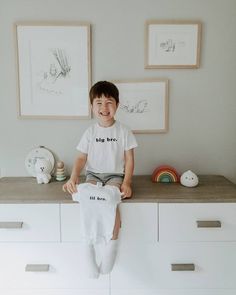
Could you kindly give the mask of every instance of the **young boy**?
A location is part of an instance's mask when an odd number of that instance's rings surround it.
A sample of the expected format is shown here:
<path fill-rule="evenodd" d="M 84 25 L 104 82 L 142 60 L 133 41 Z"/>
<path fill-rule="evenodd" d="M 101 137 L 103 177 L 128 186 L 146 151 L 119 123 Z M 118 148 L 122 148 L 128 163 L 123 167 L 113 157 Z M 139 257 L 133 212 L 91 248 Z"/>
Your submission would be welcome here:
<path fill-rule="evenodd" d="M 70 179 L 66 183 L 62 189 L 72 194 L 77 191 L 76 186 L 79 182 L 79 176 L 86 164 L 86 182 L 94 184 L 100 182 L 104 185 L 111 185 L 119 188 L 124 198 L 130 198 L 132 193 L 131 184 L 134 167 L 134 149 L 137 145 L 134 135 L 127 127 L 116 121 L 114 117 L 119 105 L 119 92 L 117 88 L 113 83 L 105 81 L 101 81 L 93 85 L 89 93 L 92 111 L 98 122 L 86 130 L 81 139 L 77 147 L 79 154 L 75 162 Z M 103 272 L 109 272 L 113 266 L 115 257 L 111 258 L 113 251 L 116 247 L 120 226 L 120 216 L 118 208 L 117 208 L 112 240 L 109 245 L 110 249 L 110 253 L 107 257 L 108 262 L 102 265 L 106 265 Z"/>

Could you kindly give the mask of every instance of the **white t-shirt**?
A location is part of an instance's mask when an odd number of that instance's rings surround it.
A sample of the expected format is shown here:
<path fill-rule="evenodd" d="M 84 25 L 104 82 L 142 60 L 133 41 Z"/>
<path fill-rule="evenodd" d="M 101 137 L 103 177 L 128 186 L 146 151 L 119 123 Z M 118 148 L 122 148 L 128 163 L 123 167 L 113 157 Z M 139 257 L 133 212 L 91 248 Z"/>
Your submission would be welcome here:
<path fill-rule="evenodd" d="M 101 186 L 88 183 L 83 183 L 77 186 L 77 193 L 72 195 L 73 200 L 80 203 L 80 227 L 81 237 L 83 241 L 89 244 L 96 244 L 102 242 L 108 242 L 112 239 L 116 215 L 116 210 L 117 206 L 121 201 L 121 193 L 119 189 L 115 186 L 105 185 L 107 186 Z"/>
<path fill-rule="evenodd" d="M 83 135 L 77 147 L 78 150 L 88 155 L 87 157 L 86 170 L 96 173 L 124 173 L 124 152 L 136 147 L 137 147 L 137 143 L 135 138 L 133 134 L 129 128 L 119 122 L 115 121 L 113 125 L 109 127 L 102 127 L 97 123 L 87 129 Z"/>

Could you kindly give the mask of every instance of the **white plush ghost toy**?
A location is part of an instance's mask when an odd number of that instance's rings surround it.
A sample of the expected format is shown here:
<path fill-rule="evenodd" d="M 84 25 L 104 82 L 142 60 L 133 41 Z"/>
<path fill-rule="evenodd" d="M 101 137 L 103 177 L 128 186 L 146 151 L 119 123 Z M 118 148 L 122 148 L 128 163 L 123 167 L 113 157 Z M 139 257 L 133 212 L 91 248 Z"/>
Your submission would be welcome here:
<path fill-rule="evenodd" d="M 184 186 L 189 187 L 193 187 L 197 186 L 199 181 L 197 175 L 190 170 L 187 171 L 186 171 L 181 175 L 180 179 L 180 183 Z"/>
<path fill-rule="evenodd" d="M 51 178 L 50 171 L 51 173 L 52 167 L 50 161 L 46 159 L 42 159 L 38 158 L 35 164 L 35 168 L 37 183 L 39 184 L 46 183 L 44 184 L 49 183 L 49 182 Z"/>

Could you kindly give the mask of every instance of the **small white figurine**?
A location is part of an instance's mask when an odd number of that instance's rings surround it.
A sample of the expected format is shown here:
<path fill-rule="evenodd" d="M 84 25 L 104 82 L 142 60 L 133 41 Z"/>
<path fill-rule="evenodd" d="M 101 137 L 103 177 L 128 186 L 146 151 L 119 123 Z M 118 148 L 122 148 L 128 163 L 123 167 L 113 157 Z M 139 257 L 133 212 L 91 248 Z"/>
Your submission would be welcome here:
<path fill-rule="evenodd" d="M 181 175 L 180 179 L 180 183 L 184 186 L 189 187 L 193 187 L 197 186 L 199 181 L 197 175 L 190 170 L 187 171 L 186 171 Z"/>
<path fill-rule="evenodd" d="M 50 161 L 46 159 L 42 159 L 38 158 L 35 164 L 35 168 L 37 183 L 39 184 L 46 183 L 44 184 L 49 183 L 49 182 L 51 178 L 50 172 L 52 169 Z"/>

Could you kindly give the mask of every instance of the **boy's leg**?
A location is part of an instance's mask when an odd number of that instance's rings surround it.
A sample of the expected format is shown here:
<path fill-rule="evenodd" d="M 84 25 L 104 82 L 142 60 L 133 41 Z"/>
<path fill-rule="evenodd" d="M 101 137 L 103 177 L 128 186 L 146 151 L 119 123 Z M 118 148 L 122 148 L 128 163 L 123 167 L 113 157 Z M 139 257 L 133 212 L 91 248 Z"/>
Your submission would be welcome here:
<path fill-rule="evenodd" d="M 117 205 L 116 213 L 115 226 L 114 224 L 113 235 L 112 240 L 117 240 L 118 238 L 119 232 L 121 227 L 121 223 L 120 212 L 118 207 Z"/>
<path fill-rule="evenodd" d="M 118 238 L 119 232 L 121 227 L 121 223 L 120 212 L 118 206 L 117 207 L 116 212 L 115 225 L 114 223 L 113 235 L 112 240 L 117 240 Z M 121 177 L 116 177 L 111 179 L 107 181 L 106 180 L 106 185 L 112 186 L 116 186 L 120 191 L 120 187 L 123 180 Z"/>
<path fill-rule="evenodd" d="M 118 207 L 117 205 L 116 214 L 115 223 L 113 231 L 113 235 L 112 240 L 117 240 L 118 238 L 119 232 L 121 227 L 121 223 L 120 212 Z M 123 180 L 121 177 L 116 177 L 111 179 L 106 182 L 106 185 L 115 186 L 120 190 L 120 187 Z"/>
<path fill-rule="evenodd" d="M 89 245 L 85 244 L 83 246 L 83 255 L 86 261 L 85 272 L 89 278 L 98 278 L 99 276 L 99 269 L 97 265 L 95 249 L 93 245 Z M 86 183 L 90 183 L 96 185 L 99 180 L 98 181 L 95 177 L 93 178 L 92 176 L 86 178 Z"/>
<path fill-rule="evenodd" d="M 117 254 L 118 248 L 118 239 L 119 231 L 121 226 L 121 222 L 120 213 L 118 206 L 117 205 L 116 214 L 115 223 L 113 231 L 113 236 L 111 240 L 105 245 L 104 252 L 100 268 L 100 273 L 103 274 L 107 274 L 111 272 L 113 268 Z M 120 185 L 118 184 L 113 183 L 109 183 L 109 185 L 113 185 L 117 186 L 120 190 Z"/>

